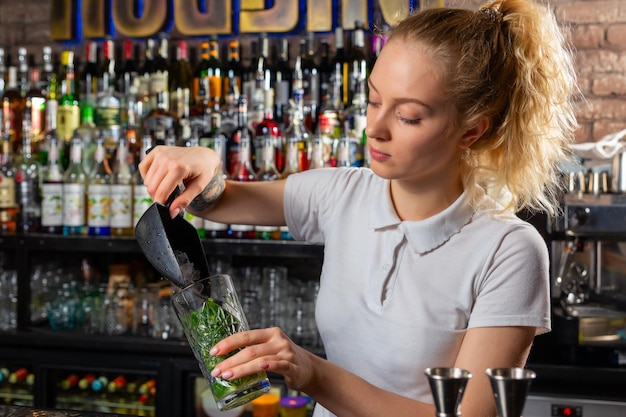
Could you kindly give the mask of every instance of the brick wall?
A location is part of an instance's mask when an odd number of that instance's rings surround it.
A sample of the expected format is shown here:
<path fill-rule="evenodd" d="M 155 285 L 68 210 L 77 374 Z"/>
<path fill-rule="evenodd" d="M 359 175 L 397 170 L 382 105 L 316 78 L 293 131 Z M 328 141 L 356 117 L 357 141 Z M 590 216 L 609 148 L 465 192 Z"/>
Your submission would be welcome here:
<path fill-rule="evenodd" d="M 578 118 L 581 126 L 577 135 L 578 142 L 595 141 L 607 134 L 626 128 L 626 0 L 551 0 L 551 5 L 555 10 L 560 21 L 571 28 L 571 38 L 576 51 L 576 63 L 579 74 L 579 83 L 586 100 L 580 103 Z M 58 50 L 63 46 L 51 43 L 49 26 L 50 0 L 0 0 L 0 44 L 9 52 L 14 54 L 17 46 L 25 46 L 31 50 L 36 50 L 45 44 L 51 44 Z M 483 2 L 476 0 L 447 0 L 445 4 L 466 7 L 472 7 Z"/>

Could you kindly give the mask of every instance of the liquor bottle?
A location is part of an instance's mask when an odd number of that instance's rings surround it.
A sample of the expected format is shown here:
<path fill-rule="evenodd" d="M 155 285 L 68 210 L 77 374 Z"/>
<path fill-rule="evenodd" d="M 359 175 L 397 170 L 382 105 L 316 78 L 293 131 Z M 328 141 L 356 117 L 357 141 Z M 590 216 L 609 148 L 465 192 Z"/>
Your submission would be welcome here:
<path fill-rule="evenodd" d="M 275 151 L 275 155 L 274 160 L 275 166 L 280 173 L 284 166 L 284 147 L 281 128 L 274 118 L 274 89 L 264 90 L 264 117 L 260 123 L 256 126 L 254 143 L 255 155 L 253 160 L 255 168 L 257 172 L 263 159 L 264 143 L 266 138 L 270 138 L 273 144 Z"/>
<path fill-rule="evenodd" d="M 94 156 L 95 160 L 95 166 L 87 180 L 87 218 L 88 234 L 95 236 L 108 236 L 111 234 L 110 221 L 110 206 L 111 192 L 110 188 L 111 178 L 111 174 L 108 167 L 104 139 L 101 135 L 97 140 L 96 144 L 96 148 Z"/>
<path fill-rule="evenodd" d="M 346 54 L 344 44 L 344 33 L 343 28 L 339 26 L 335 30 L 335 43 L 336 51 L 333 60 L 335 83 L 340 84 L 341 99 L 344 106 L 348 106 L 350 102 L 349 99 L 349 67 L 350 69 L 349 61 Z"/>
<path fill-rule="evenodd" d="M 144 118 L 142 124 L 143 132 L 151 134 L 154 146 L 164 144 L 169 133 L 173 133 L 175 138 L 180 129 L 178 116 L 169 110 L 168 104 L 165 100 L 164 92 L 160 92 L 155 95 L 156 103 L 156 107 L 151 110 Z"/>
<path fill-rule="evenodd" d="M 115 88 L 114 78 L 108 76 L 109 85 L 103 90 L 98 92 L 94 114 L 94 121 L 99 133 L 103 138 L 106 152 L 105 159 L 110 162 L 115 152 L 119 137 L 122 136 L 122 100 Z"/>
<path fill-rule="evenodd" d="M 222 103 L 222 94 L 224 79 L 224 71 L 220 60 L 218 39 L 217 35 L 211 35 L 209 42 L 209 53 L 207 70 L 206 75 L 208 79 L 208 93 L 210 100 L 209 105 L 213 108 L 218 108 Z"/>
<path fill-rule="evenodd" d="M 132 236 L 134 228 L 132 204 L 133 198 L 132 193 L 133 189 L 131 169 L 128 158 L 128 145 L 126 137 L 120 137 L 116 153 L 116 163 L 114 167 L 111 179 L 110 192 L 110 218 L 111 234 L 115 236 Z"/>
<path fill-rule="evenodd" d="M 6 84 L 7 76 L 7 71 L 8 69 L 6 63 L 7 63 L 5 49 L 1 47 L 0 48 L 0 98 L 4 93 L 5 88 Z"/>
<path fill-rule="evenodd" d="M 98 47 L 96 41 L 88 41 L 85 46 L 86 50 L 86 60 L 79 77 L 79 94 L 82 100 L 92 104 L 90 105 L 95 105 L 96 97 L 99 90 L 98 85 L 99 66 L 98 57 Z"/>
<path fill-rule="evenodd" d="M 320 132 L 319 125 L 316 133 L 313 138 L 312 143 L 309 162 L 309 169 L 314 169 L 321 168 L 325 167 L 324 148 L 324 140 Z"/>
<path fill-rule="evenodd" d="M 230 40 L 228 47 L 228 57 L 225 70 L 223 88 L 224 96 L 224 100 L 227 101 L 227 95 L 234 94 L 234 101 L 241 94 L 242 88 L 242 84 L 243 68 L 240 61 L 240 46 L 238 40 Z"/>
<path fill-rule="evenodd" d="M 17 77 L 17 83 L 22 97 L 25 97 L 27 93 L 30 88 L 30 73 L 29 58 L 26 47 L 19 47 L 18 50 Z"/>
<path fill-rule="evenodd" d="M 233 175 L 235 165 L 240 161 L 239 154 L 241 140 L 245 135 L 251 142 L 252 133 L 249 128 L 247 121 L 247 99 L 245 95 L 240 95 L 237 100 L 237 108 L 235 117 L 236 123 L 236 127 L 228 139 L 228 151 L 227 149 L 228 170 L 231 176 Z M 252 147 L 252 142 L 248 146 Z M 224 117 L 221 121 L 224 122 Z"/>
<path fill-rule="evenodd" d="M 54 100 L 56 101 L 57 85 L 58 80 L 57 77 L 57 72 L 53 61 L 52 48 L 49 46 L 43 46 L 42 51 L 41 74 L 40 79 L 41 85 L 41 89 L 47 101 Z"/>
<path fill-rule="evenodd" d="M 337 147 L 339 139 L 341 135 L 341 121 L 339 118 L 338 112 L 333 112 L 331 108 L 326 107 L 325 111 L 321 112 L 318 118 L 318 123 L 316 132 L 316 136 L 320 137 L 322 141 L 322 154 L 323 166 L 330 167 L 335 167 L 337 162 Z"/>
<path fill-rule="evenodd" d="M 259 167 L 255 175 L 255 181 L 273 181 L 281 178 L 281 175 L 275 164 L 275 151 L 276 143 L 274 138 L 268 134 L 263 137 L 263 143 L 261 156 L 258 163 Z"/>
<path fill-rule="evenodd" d="M 355 24 L 355 28 L 352 34 L 352 40 L 350 61 L 349 84 L 349 102 L 353 103 L 354 96 L 357 92 L 357 84 L 362 80 L 366 80 L 368 75 L 368 61 L 365 54 L 365 34 L 362 26 L 362 22 L 356 20 Z"/>
<path fill-rule="evenodd" d="M 337 167 L 347 167 L 351 166 L 351 154 L 350 156 L 351 147 L 350 140 L 344 131 L 340 137 L 337 149 Z"/>
<path fill-rule="evenodd" d="M 44 169 L 42 189 L 42 199 L 41 208 L 42 214 L 41 221 L 43 233 L 56 234 L 61 234 L 63 231 L 63 177 L 64 173 L 61 164 L 59 156 L 60 147 L 59 140 L 57 136 L 49 136 L 48 141 L 49 146 L 47 163 Z"/>
<path fill-rule="evenodd" d="M 211 136 L 207 146 L 213 149 L 220 158 L 219 172 L 223 179 L 228 179 L 228 174 L 225 168 L 226 152 L 227 140 L 224 134 L 220 130 L 219 117 L 211 117 Z M 211 221 L 204 218 L 203 227 L 206 238 L 224 238 L 228 237 L 229 226 L 227 224 Z"/>
<path fill-rule="evenodd" d="M 200 60 L 195 67 L 193 73 L 192 95 L 193 103 L 191 112 L 192 116 L 203 115 L 207 107 L 209 107 L 211 98 L 210 97 L 207 73 L 209 65 L 209 41 L 203 41 L 200 45 Z"/>
<path fill-rule="evenodd" d="M 276 68 L 274 74 L 273 86 L 275 93 L 275 117 L 282 130 L 287 122 L 289 104 L 289 100 L 291 96 L 291 87 L 292 83 L 293 69 L 290 65 L 289 56 L 289 43 L 288 39 L 283 38 L 279 40 L 278 49 L 278 56 L 276 62 Z"/>
<path fill-rule="evenodd" d="M 24 110 L 24 101 L 21 94 L 20 89 L 17 83 L 17 68 L 11 65 L 8 70 L 7 82 L 2 100 L 2 112 L 3 128 L 10 141 L 12 152 L 16 152 L 21 145 L 21 139 L 22 121 Z"/>
<path fill-rule="evenodd" d="M 68 167 L 65 171 L 63 178 L 63 235 L 79 235 L 84 233 L 85 225 L 85 206 L 86 176 L 82 164 L 82 141 L 80 137 L 75 136 L 71 139 L 70 156 L 70 161 Z"/>
<path fill-rule="evenodd" d="M 41 168 L 36 158 L 33 157 L 32 150 L 32 137 L 30 131 L 30 111 L 26 111 L 24 121 L 23 119 L 22 138 L 22 147 L 15 160 L 15 171 L 16 201 L 19 207 L 17 219 L 17 230 L 24 233 L 34 233 L 39 231 L 41 226 L 40 172 Z"/>
<path fill-rule="evenodd" d="M 314 34 L 309 32 L 301 43 L 301 47 L 300 54 L 301 60 L 303 99 L 303 114 L 306 126 L 309 130 L 314 131 L 320 103 L 319 94 L 319 69 L 315 59 Z"/>
<path fill-rule="evenodd" d="M 181 119 L 188 119 L 190 114 L 191 98 L 191 94 L 193 79 L 193 72 L 188 60 L 188 55 L 187 42 L 184 40 L 179 40 L 176 47 L 176 57 L 171 69 L 169 80 L 170 110 Z"/>
<path fill-rule="evenodd" d="M 41 87 L 40 76 L 41 72 L 39 67 L 32 67 L 30 70 L 30 87 L 26 94 L 24 101 L 24 112 L 29 111 L 31 140 L 34 148 L 38 148 L 39 144 L 43 137 L 45 129 L 46 115 L 46 97 Z"/>
<path fill-rule="evenodd" d="M 320 84 L 319 89 L 319 99 L 322 106 L 325 101 L 327 101 L 332 92 L 333 63 L 330 54 L 330 46 L 327 39 L 321 39 L 320 46 L 319 77 Z"/>
<path fill-rule="evenodd" d="M 285 130 L 286 145 L 291 141 L 297 143 L 298 149 L 298 167 L 299 171 L 304 171 L 308 169 L 309 154 L 309 150 L 311 139 L 311 133 L 304 122 L 302 77 L 301 64 L 301 59 L 298 57 L 295 64 L 293 80 L 292 96 L 291 121 Z"/>
<path fill-rule="evenodd" d="M 369 58 L 368 63 L 368 73 L 370 73 L 373 68 L 376 61 L 381 51 L 387 40 L 386 31 L 387 33 L 387 28 L 383 28 L 380 33 L 375 33 L 371 38 L 371 46 Z"/>
<path fill-rule="evenodd" d="M 127 38 L 124 42 L 124 55 L 122 67 L 120 73 L 118 85 L 118 89 L 124 97 L 131 94 L 131 87 L 135 85 L 135 80 L 139 74 L 135 57 L 134 45 L 133 40 Z"/>
<path fill-rule="evenodd" d="M 158 46 L 154 58 L 154 65 L 152 73 L 150 75 L 150 96 L 153 104 L 153 108 L 156 107 L 156 98 L 157 94 L 162 94 L 163 103 L 169 111 L 169 92 L 168 94 L 170 64 L 169 63 L 169 52 L 168 39 L 166 33 L 160 33 L 159 36 Z"/>
<path fill-rule="evenodd" d="M 58 99 L 57 122 L 57 133 L 60 140 L 67 144 L 71 141 L 75 130 L 80 124 L 80 109 L 78 97 L 76 90 L 74 62 L 74 53 L 71 51 L 63 51 L 61 57 L 62 73 L 60 95 Z"/>
<path fill-rule="evenodd" d="M 356 80 L 356 86 L 352 100 L 352 104 L 344 113 L 344 129 L 346 134 L 350 140 L 351 146 L 350 156 L 352 166 L 363 166 L 364 157 L 363 152 L 363 134 L 367 123 L 365 85 L 366 81 L 364 72 L 362 72 L 360 77 Z"/>
<path fill-rule="evenodd" d="M 135 226 L 143 214 L 153 202 L 151 197 L 147 190 L 146 186 L 144 185 L 142 177 L 138 169 L 133 174 L 133 225 Z M 152 148 L 152 137 L 148 134 L 144 134 L 141 143 L 141 150 L 139 153 L 140 162 L 144 158 L 148 150 Z"/>
<path fill-rule="evenodd" d="M 285 178 L 290 175 L 295 173 L 300 172 L 299 143 L 298 139 L 294 136 L 287 137 L 285 148 L 285 166 L 281 173 L 282 177 Z"/>
<path fill-rule="evenodd" d="M 141 114 L 145 115 L 154 108 L 154 103 L 151 97 L 150 87 L 151 75 L 154 71 L 155 40 L 149 37 L 145 42 L 143 63 L 139 71 L 138 80 L 139 78 L 137 93 L 137 99 L 141 101 L 142 105 Z"/>
<path fill-rule="evenodd" d="M 117 82 L 119 69 L 118 67 L 118 63 L 115 56 L 115 47 L 113 39 L 108 35 L 103 42 L 103 59 L 99 66 L 97 74 L 97 93 L 107 90 L 109 86 L 113 86 L 113 90 L 117 90 Z"/>
<path fill-rule="evenodd" d="M 96 126 L 94 118 L 95 114 L 95 108 L 87 104 L 80 109 L 81 118 L 81 122 L 74 132 L 74 136 L 78 136 L 82 141 L 82 161 L 83 169 L 86 175 L 90 174 L 94 166 L 94 154 L 96 146 L 96 140 L 99 135 L 99 131 Z"/>
<path fill-rule="evenodd" d="M 12 162 L 12 144 L 4 134 L 0 142 L 1 151 L 0 152 L 0 233 L 5 234 L 15 234 L 17 227 L 17 210 L 15 184 L 15 174 Z"/>
<path fill-rule="evenodd" d="M 255 173 L 252 163 L 252 141 L 248 129 L 246 121 L 245 100 L 245 96 L 240 96 L 240 102 L 244 102 L 240 106 L 240 123 L 236 133 L 238 145 L 237 154 L 237 158 L 234 162 L 230 177 L 231 180 L 236 181 L 248 182 L 256 180 Z M 255 237 L 254 226 L 242 224 L 231 224 L 230 228 L 232 232 L 232 237 L 240 239 L 249 239 Z"/>

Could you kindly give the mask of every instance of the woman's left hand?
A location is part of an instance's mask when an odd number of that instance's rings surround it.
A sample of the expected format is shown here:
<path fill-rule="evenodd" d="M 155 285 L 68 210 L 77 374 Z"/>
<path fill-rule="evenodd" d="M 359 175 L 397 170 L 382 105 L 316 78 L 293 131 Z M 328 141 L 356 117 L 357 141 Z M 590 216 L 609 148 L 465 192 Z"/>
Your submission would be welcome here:
<path fill-rule="evenodd" d="M 268 371 L 282 375 L 288 387 L 292 389 L 301 390 L 309 383 L 313 375 L 312 354 L 296 344 L 278 327 L 252 330 L 237 333 L 217 343 L 209 352 L 214 356 L 223 356 L 234 350 L 242 348 L 241 351 L 225 360 L 215 367 L 211 373 L 212 377 L 220 377 L 227 380 L 235 379 L 261 371 Z"/>

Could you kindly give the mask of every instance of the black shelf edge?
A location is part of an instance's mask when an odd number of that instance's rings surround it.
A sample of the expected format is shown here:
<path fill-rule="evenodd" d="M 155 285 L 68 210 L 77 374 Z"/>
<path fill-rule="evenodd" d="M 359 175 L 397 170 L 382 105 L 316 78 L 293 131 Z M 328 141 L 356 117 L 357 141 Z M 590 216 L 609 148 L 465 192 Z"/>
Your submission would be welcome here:
<path fill-rule="evenodd" d="M 121 252 L 142 254 L 141 250 L 134 237 L 130 236 L 65 236 L 41 234 L 30 234 L 28 235 L 14 235 L 0 236 L 0 249 L 8 249 L 25 248 L 33 251 L 42 250 L 95 252 L 117 253 Z M 321 258 L 323 254 L 323 246 L 296 241 L 273 241 L 253 239 L 248 240 L 226 239 L 203 239 L 202 243 L 207 256 L 215 255 L 220 256 L 276 257 L 297 258 Z"/>

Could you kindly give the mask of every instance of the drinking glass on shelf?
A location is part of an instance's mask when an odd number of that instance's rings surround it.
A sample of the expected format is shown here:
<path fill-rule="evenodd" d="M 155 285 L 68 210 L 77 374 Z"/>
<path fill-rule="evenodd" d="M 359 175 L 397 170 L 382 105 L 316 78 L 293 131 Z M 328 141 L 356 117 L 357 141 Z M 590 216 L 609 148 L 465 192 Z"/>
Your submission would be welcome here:
<path fill-rule="evenodd" d="M 226 380 L 212 377 L 210 373 L 217 364 L 236 353 L 236 350 L 225 356 L 213 356 L 209 354 L 210 349 L 219 341 L 235 333 L 248 330 L 249 326 L 231 279 L 230 275 L 217 275 L 204 278 L 173 295 L 172 302 L 177 315 L 182 325 L 184 332 L 198 362 L 202 373 L 209 383 L 213 395 L 220 410 L 228 410 L 242 405 L 270 391 L 270 383 L 266 373 L 262 371 L 255 374 L 233 380 Z"/>

